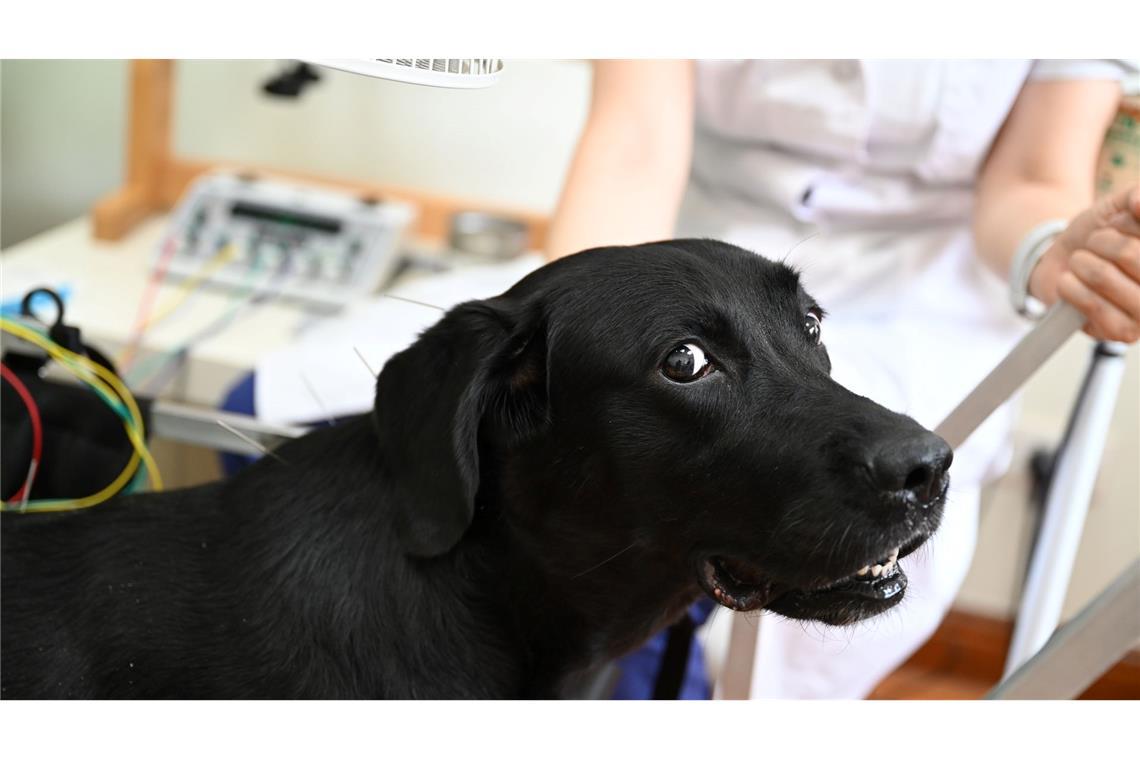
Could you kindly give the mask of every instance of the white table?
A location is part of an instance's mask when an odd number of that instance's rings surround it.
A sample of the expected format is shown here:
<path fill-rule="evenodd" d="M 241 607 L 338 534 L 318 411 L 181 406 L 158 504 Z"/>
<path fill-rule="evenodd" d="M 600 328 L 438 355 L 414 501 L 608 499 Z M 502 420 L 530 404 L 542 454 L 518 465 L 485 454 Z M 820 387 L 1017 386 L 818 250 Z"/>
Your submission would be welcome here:
<path fill-rule="evenodd" d="M 166 223 L 166 216 L 155 216 L 119 242 L 96 241 L 91 235 L 89 217 L 79 218 L 5 249 L 0 259 L 0 274 L 5 301 L 36 286 L 70 286 L 71 294 L 66 305 L 66 322 L 80 327 L 86 340 L 113 357 L 125 346 L 152 269 L 156 247 Z M 270 302 L 242 316 L 223 332 L 196 345 L 175 382 L 163 396 L 174 400 L 209 406 L 217 406 L 226 390 L 252 367 L 261 355 L 288 344 L 302 324 L 319 317 L 289 304 Z M 234 301 L 226 292 L 205 287 L 172 317 L 147 332 L 137 358 L 173 349 L 217 319 Z M 177 281 L 161 285 L 155 304 L 160 305 L 178 293 Z"/>

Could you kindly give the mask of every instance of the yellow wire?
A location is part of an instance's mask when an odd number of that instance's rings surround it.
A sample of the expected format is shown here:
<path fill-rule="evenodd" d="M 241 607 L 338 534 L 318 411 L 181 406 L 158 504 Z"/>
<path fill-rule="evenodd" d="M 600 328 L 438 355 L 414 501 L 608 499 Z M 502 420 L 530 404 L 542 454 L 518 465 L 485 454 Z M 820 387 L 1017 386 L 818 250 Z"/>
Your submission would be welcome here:
<path fill-rule="evenodd" d="M 0 318 L 0 328 L 41 348 L 71 371 L 81 380 L 101 390 L 113 399 L 117 394 L 127 408 L 133 425 L 124 421 L 124 428 L 136 452 L 131 461 L 120 475 L 107 487 L 96 494 L 72 502 L 71 506 L 60 506 L 59 509 L 80 508 L 93 505 L 107 499 L 126 483 L 137 468 L 139 458 L 145 465 L 154 490 L 162 490 L 163 486 L 160 472 L 145 443 L 145 432 L 141 413 L 133 396 L 121 381 L 110 371 L 85 357 L 70 351 L 36 332 L 20 324 Z M 85 377 L 77 371 L 77 366 L 93 373 L 96 377 Z M 115 389 L 113 393 L 100 379 Z M 103 497 L 96 501 L 96 497 Z"/>
<path fill-rule="evenodd" d="M 157 468 L 144 443 L 139 449 L 141 441 L 138 432 L 125 420 L 124 427 L 133 446 L 132 456 L 127 465 L 111 483 L 96 493 L 79 499 L 65 499 L 39 500 L 25 506 L 28 512 L 44 512 L 67 511 L 95 506 L 109 499 L 125 487 L 133 477 L 138 468 L 140 461 L 146 461 L 148 468 Z M 59 349 L 58 353 L 53 351 L 53 357 L 79 378 L 110 400 L 116 397 L 106 385 L 96 377 L 83 377 L 63 354 L 67 350 L 47 341 L 34 341 L 46 350 L 49 346 Z M 159 490 L 162 486 L 161 478 L 156 469 L 148 469 L 152 482 Z M 19 335 L 18 330 L 9 330 L 10 325 L 5 324 L 2 329 Z M 13 510 L 12 504 L 4 504 L 5 510 Z M 33 331 L 30 335 L 39 338 Z"/>
<path fill-rule="evenodd" d="M 150 329 L 171 315 L 182 306 L 185 302 L 201 284 L 233 258 L 238 248 L 233 242 L 223 247 L 205 264 L 190 277 L 178 284 L 179 292 L 173 299 L 169 301 L 152 316 L 137 327 L 133 336 L 118 357 L 118 363 L 125 370 L 130 369 L 129 365 L 133 359 L 144 334 Z"/>
<path fill-rule="evenodd" d="M 230 243 L 223 248 L 205 265 L 192 276 L 179 284 L 180 293 L 170 301 L 153 316 L 141 325 L 139 329 L 140 335 L 171 315 L 185 302 L 202 283 L 232 259 L 237 249 L 234 243 Z"/>
<path fill-rule="evenodd" d="M 95 378 L 84 378 L 71 368 L 80 379 L 100 387 L 109 397 L 117 396 L 122 399 L 129 412 L 135 427 L 127 427 L 127 433 L 146 466 L 153 486 L 155 490 L 163 490 L 161 476 L 145 444 L 145 433 L 142 415 L 132 394 L 115 374 L 84 356 L 72 352 L 20 324 L 3 320 L 3 329 L 37 345 L 65 365 L 72 362 L 93 373 L 114 388 L 114 394 Z"/>
<path fill-rule="evenodd" d="M 95 506 L 108 500 L 122 490 L 133 477 L 141 460 L 138 450 L 133 450 L 132 456 L 125 469 L 110 484 L 94 494 L 78 499 L 48 500 L 38 504 L 32 501 L 27 507 L 26 512 L 49 512 L 68 511 Z M 4 505 L 6 510 L 15 511 L 19 510 L 9 502 Z"/>

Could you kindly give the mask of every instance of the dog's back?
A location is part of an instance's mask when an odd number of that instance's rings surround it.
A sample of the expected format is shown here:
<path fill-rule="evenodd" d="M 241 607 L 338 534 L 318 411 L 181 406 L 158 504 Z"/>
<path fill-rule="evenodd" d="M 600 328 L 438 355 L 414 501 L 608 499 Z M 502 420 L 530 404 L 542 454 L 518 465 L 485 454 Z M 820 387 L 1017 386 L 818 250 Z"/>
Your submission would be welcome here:
<path fill-rule="evenodd" d="M 176 649 L 189 647 L 200 634 L 194 612 L 197 600 L 210 594 L 208 548 L 217 530 L 217 485 L 199 489 L 117 499 L 90 512 L 36 515 L 4 514 L 2 529 L 2 594 L 0 686 L 4 697 L 82 697 L 139 694 L 144 684 L 154 683 L 153 674 L 144 679 L 137 675 L 144 667 Z"/>
<path fill-rule="evenodd" d="M 383 491 L 376 478 L 376 445 L 366 418 L 315 433 L 280 449 L 285 463 L 267 459 L 228 482 L 179 491 L 123 497 L 86 512 L 39 515 L 4 514 L 0 683 L 4 697 L 266 698 L 319 697 L 507 696 L 518 687 L 519 675 L 488 641 L 496 636 L 492 624 L 470 625 L 472 590 L 455 577 L 454 564 L 477 561 L 459 554 L 410 570 L 408 561 L 389 541 Z M 487 674 L 471 664 L 474 659 L 492 666 Z"/>

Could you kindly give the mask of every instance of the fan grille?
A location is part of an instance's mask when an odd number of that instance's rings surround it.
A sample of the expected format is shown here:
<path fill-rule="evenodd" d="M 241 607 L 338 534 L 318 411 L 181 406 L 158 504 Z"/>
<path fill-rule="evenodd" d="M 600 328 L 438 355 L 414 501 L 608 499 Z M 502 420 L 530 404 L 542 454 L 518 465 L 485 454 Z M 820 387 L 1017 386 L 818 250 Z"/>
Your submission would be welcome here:
<path fill-rule="evenodd" d="M 401 67 L 445 73 L 464 75 L 482 75 L 497 74 L 504 68 L 502 59 L 421 59 L 374 59 L 377 63 L 387 64 Z"/>
<path fill-rule="evenodd" d="M 445 59 L 412 58 L 404 59 L 313 59 L 314 63 L 362 75 L 432 86 L 458 88 L 477 88 L 489 86 L 495 83 L 504 67 L 503 59 Z"/>

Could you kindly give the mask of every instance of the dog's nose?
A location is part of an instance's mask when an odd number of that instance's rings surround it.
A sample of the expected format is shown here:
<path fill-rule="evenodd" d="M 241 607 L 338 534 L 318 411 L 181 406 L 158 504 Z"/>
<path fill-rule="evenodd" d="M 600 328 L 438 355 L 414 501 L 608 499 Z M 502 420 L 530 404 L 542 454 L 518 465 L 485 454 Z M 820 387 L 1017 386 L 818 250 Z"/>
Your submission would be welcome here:
<path fill-rule="evenodd" d="M 926 504 L 939 496 L 944 484 L 944 477 L 953 459 L 952 449 L 941 437 L 926 431 L 922 431 L 890 442 L 880 448 L 872 457 L 869 468 L 875 484 L 884 491 L 893 493 L 910 492 L 919 504 Z"/>

